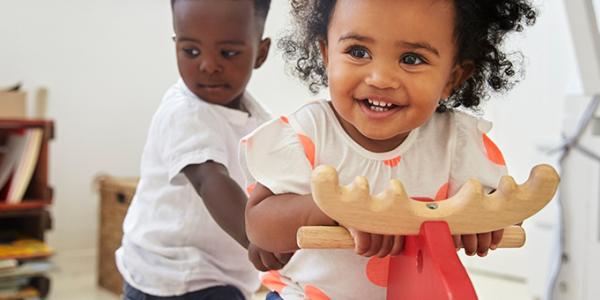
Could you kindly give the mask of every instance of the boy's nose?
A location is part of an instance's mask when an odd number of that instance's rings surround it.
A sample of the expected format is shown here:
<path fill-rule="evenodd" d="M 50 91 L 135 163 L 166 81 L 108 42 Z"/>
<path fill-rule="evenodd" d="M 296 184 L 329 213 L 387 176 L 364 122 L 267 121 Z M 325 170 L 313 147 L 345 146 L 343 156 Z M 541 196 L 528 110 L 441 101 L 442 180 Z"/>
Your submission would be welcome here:
<path fill-rule="evenodd" d="M 199 69 L 200 71 L 208 74 L 212 74 L 216 73 L 221 72 L 223 68 L 222 67 L 216 60 L 212 59 L 205 59 L 201 61 L 199 65 Z"/>
<path fill-rule="evenodd" d="M 396 89 L 400 88 L 401 84 L 401 80 L 397 70 L 392 70 L 392 68 L 388 66 L 383 66 L 379 65 L 371 70 L 371 71 L 365 79 L 365 83 L 370 86 L 374 87 L 378 89 Z"/>

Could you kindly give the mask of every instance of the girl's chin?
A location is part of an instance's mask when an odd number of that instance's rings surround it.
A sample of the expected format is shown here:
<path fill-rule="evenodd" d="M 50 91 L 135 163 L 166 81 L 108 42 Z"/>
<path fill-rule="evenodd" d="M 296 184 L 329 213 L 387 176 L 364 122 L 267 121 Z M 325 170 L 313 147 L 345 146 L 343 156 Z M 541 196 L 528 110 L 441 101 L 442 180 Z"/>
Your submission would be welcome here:
<path fill-rule="evenodd" d="M 361 134 L 365 137 L 375 142 L 385 142 L 390 141 L 395 139 L 402 140 L 407 135 L 401 134 L 385 134 L 380 131 L 374 131 L 376 132 L 370 131 L 372 132 L 368 131 L 362 132 L 361 130 Z"/>

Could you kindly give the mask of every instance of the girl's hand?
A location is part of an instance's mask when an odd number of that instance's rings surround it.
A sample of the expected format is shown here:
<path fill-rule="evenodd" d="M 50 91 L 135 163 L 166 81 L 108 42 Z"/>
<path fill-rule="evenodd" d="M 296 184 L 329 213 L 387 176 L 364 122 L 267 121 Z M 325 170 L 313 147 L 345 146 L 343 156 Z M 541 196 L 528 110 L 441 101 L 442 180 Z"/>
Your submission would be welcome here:
<path fill-rule="evenodd" d="M 255 267 L 257 269 L 260 271 L 278 270 L 284 267 L 291 258 L 294 253 L 272 253 L 257 247 L 254 244 L 250 243 L 248 247 L 248 257 Z"/>
<path fill-rule="evenodd" d="M 351 228 L 347 228 L 354 239 L 355 245 L 355 252 L 360 255 L 367 257 L 376 256 L 382 258 L 389 255 L 392 256 L 399 255 L 403 249 L 404 241 L 404 236 L 398 236 L 374 234 L 358 231 Z"/>
<path fill-rule="evenodd" d="M 459 251 L 461 247 L 465 249 L 465 254 L 472 256 L 476 254 L 481 257 L 487 256 L 489 250 L 495 250 L 502 239 L 503 233 L 503 229 L 495 231 L 486 233 L 475 234 L 461 235 L 454 235 L 453 238 L 456 247 Z"/>

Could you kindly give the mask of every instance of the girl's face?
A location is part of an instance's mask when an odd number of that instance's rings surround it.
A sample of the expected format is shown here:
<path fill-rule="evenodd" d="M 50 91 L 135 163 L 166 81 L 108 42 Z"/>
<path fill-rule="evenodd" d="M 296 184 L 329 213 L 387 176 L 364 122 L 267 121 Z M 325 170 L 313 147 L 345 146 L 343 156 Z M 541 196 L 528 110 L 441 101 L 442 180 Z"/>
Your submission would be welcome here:
<path fill-rule="evenodd" d="M 411 131 L 425 123 L 434 112 L 440 100 L 448 98 L 454 88 L 465 79 L 467 72 L 455 62 L 454 22 L 455 12 L 452 0 L 338 0 L 329 25 L 327 41 L 320 44 L 327 70 L 332 103 L 343 127 L 353 139 L 367 149 L 377 152 L 390 151 L 399 145 Z"/>

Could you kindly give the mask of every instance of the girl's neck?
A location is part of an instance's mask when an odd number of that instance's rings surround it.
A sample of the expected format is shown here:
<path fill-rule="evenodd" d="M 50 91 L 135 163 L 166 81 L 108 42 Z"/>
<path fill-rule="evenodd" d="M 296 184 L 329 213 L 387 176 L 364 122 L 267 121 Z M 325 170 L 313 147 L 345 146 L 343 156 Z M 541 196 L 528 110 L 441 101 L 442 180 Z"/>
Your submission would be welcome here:
<path fill-rule="evenodd" d="M 403 143 L 411 132 L 403 133 L 388 139 L 382 140 L 377 140 L 371 139 L 365 136 L 361 133 L 350 123 L 341 118 L 337 112 L 330 103 L 329 103 L 338 121 L 341 125 L 344 130 L 354 141 L 367 150 L 372 152 L 379 153 L 383 153 L 391 151 L 395 149 Z"/>

